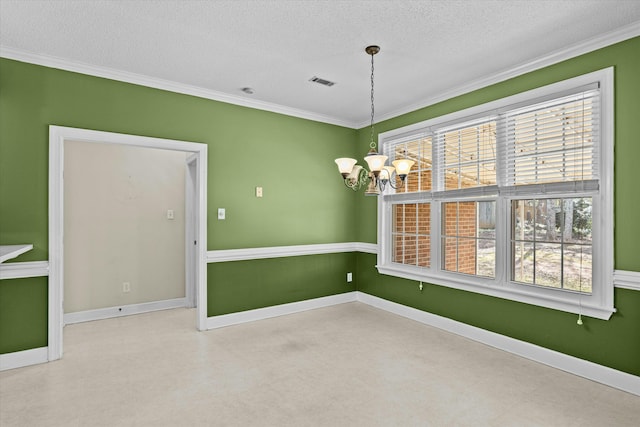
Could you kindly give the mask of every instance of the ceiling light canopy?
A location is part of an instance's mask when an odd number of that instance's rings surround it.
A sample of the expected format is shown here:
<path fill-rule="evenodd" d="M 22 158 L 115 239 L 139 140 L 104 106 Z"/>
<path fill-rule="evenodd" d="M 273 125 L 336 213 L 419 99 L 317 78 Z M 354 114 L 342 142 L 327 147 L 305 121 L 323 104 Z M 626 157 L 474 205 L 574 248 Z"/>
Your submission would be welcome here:
<path fill-rule="evenodd" d="M 375 113 L 374 100 L 374 55 L 380 51 L 380 46 L 372 45 L 365 48 L 366 53 L 371 56 L 371 122 L 370 149 L 364 159 L 369 167 L 369 171 L 358 165 L 356 159 L 348 158 L 339 158 L 335 160 L 345 185 L 355 191 L 367 185 L 365 195 L 379 195 L 385 188 L 388 183 L 393 188 L 399 188 L 403 186 L 411 168 L 415 162 L 407 159 L 399 159 L 392 162 L 393 166 L 384 165 L 389 157 L 379 154 L 376 149 L 376 143 L 374 139 L 374 117 Z"/>

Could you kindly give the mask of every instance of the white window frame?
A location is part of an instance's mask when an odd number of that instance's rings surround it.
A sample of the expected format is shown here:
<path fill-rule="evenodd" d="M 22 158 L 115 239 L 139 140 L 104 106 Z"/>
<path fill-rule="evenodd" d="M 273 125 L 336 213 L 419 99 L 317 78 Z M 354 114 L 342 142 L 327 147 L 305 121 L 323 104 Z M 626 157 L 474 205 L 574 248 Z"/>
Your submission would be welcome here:
<path fill-rule="evenodd" d="M 600 123 L 598 149 L 599 189 L 576 193 L 557 185 L 553 191 L 545 192 L 544 188 L 534 196 L 516 191 L 500 191 L 500 186 L 505 184 L 498 173 L 498 189 L 481 187 L 459 195 L 452 194 L 440 196 L 431 192 L 395 193 L 388 187 L 378 199 L 378 247 L 377 268 L 379 273 L 463 290 L 607 320 L 614 312 L 614 243 L 613 238 L 614 220 L 614 71 L 611 67 L 549 85 L 380 134 L 378 140 L 382 152 L 389 146 L 397 142 L 420 138 L 457 123 L 471 122 L 483 117 L 489 118 L 508 110 L 549 99 L 558 98 L 589 85 L 598 84 L 600 92 Z M 587 196 L 593 198 L 593 247 L 592 294 L 587 294 L 540 286 L 517 283 L 510 280 L 510 261 L 511 200 L 540 197 L 554 198 Z M 496 262 L 495 279 L 445 271 L 442 269 L 440 244 L 441 240 L 441 203 L 447 201 L 496 199 Z M 393 245 L 391 234 L 393 224 L 392 209 L 393 203 L 400 202 L 406 203 L 431 202 L 431 260 L 429 268 L 392 263 Z M 434 178 L 433 187 L 437 185 Z"/>

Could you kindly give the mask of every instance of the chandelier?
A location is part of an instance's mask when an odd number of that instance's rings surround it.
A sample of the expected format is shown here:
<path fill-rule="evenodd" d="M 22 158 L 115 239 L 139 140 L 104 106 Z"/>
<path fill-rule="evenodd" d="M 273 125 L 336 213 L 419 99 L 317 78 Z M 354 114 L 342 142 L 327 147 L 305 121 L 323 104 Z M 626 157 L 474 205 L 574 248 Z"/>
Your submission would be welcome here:
<path fill-rule="evenodd" d="M 355 191 L 367 185 L 365 195 L 371 195 L 375 196 L 380 195 L 388 183 L 394 189 L 402 187 L 411 168 L 415 162 L 408 159 L 399 159 L 392 162 L 392 166 L 385 166 L 388 156 L 379 154 L 376 149 L 376 143 L 374 139 L 374 55 L 380 51 L 380 47 L 373 45 L 365 48 L 366 53 L 371 56 L 371 124 L 370 149 L 364 158 L 369 167 L 369 172 L 361 166 L 356 164 L 358 160 L 350 158 L 339 158 L 335 160 L 339 170 L 347 187 Z M 399 183 L 396 178 L 400 179 Z"/>

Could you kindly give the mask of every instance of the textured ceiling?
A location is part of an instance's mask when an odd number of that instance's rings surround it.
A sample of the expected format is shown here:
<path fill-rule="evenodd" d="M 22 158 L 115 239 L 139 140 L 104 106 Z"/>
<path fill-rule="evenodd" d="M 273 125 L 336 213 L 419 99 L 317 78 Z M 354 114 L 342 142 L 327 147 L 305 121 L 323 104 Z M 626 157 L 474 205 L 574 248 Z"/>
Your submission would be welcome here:
<path fill-rule="evenodd" d="M 472 82 L 479 81 L 605 34 L 640 23 L 640 0 L 420 1 L 170 1 L 34 0 L 26 1 L 0 0 L 0 46 L 5 49 L 56 58 L 145 76 L 225 94 L 269 107 L 280 106 L 306 113 L 325 121 L 356 127 L 367 125 L 369 117 L 369 89 L 370 58 L 363 50 L 369 44 L 379 44 L 382 50 L 375 58 L 376 118 L 388 117 L 425 104 Z M 331 88 L 308 82 L 313 75 L 336 82 Z M 244 87 L 252 87 L 255 92 L 251 96 L 240 91 Z"/>

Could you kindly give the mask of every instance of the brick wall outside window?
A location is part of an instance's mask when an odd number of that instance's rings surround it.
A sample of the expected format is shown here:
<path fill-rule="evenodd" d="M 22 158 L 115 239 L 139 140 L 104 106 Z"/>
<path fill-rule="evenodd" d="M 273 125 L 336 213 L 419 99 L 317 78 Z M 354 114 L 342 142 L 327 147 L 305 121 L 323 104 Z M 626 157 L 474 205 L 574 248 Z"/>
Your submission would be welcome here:
<path fill-rule="evenodd" d="M 415 265 L 429 268 L 431 252 L 430 243 L 430 203 L 414 203 L 412 204 L 394 204 L 393 209 L 394 226 L 392 231 L 393 239 L 393 261 L 399 263 L 410 265 Z"/>
<path fill-rule="evenodd" d="M 444 243 L 444 251 L 443 266 L 445 270 L 470 274 L 476 274 L 476 268 L 477 246 L 476 242 L 477 230 L 477 211 L 476 202 L 455 202 L 451 203 L 443 203 L 444 217 L 443 237 Z"/>

